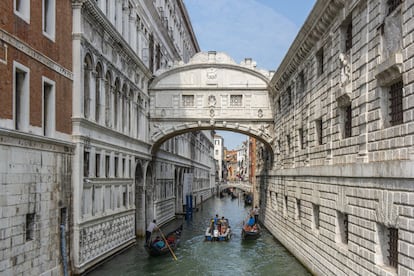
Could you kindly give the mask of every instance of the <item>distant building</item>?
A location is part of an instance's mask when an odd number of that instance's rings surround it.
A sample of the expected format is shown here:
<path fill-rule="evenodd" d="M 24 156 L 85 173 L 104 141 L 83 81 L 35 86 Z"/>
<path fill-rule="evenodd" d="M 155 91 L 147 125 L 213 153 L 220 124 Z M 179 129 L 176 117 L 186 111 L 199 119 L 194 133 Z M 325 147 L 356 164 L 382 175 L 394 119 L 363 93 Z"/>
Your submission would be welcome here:
<path fill-rule="evenodd" d="M 214 137 L 214 158 L 216 161 L 217 166 L 216 173 L 216 178 L 218 182 L 222 182 L 223 180 L 224 172 L 223 174 L 224 164 L 224 138 L 219 135 L 215 134 Z"/>

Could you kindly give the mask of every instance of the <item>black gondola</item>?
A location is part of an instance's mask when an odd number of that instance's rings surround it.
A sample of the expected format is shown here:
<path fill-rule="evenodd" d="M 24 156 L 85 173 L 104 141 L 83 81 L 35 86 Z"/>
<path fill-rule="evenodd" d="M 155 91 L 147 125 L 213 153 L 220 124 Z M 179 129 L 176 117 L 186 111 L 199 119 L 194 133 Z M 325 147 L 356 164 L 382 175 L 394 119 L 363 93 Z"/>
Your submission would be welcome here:
<path fill-rule="evenodd" d="M 159 256 L 163 255 L 170 254 L 170 249 L 173 251 L 176 249 L 179 244 L 182 230 L 182 224 L 180 227 L 173 231 L 168 233 L 165 237 L 165 241 L 162 235 L 162 233 L 154 239 L 152 240 L 148 243 L 144 245 L 144 246 L 146 250 L 150 256 Z M 170 247 L 170 248 L 168 248 L 167 244 L 165 242 L 167 241 Z"/>

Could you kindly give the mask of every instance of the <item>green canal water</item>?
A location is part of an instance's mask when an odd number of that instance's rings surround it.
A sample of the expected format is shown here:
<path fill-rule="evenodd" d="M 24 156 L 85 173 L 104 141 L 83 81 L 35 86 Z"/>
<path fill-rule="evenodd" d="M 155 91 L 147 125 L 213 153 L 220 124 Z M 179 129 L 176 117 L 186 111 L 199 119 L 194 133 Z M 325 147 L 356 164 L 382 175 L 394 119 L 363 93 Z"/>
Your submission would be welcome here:
<path fill-rule="evenodd" d="M 163 275 L 174 276 L 195 275 L 199 276 L 204 275 L 218 276 L 227 275 L 262 275 L 266 276 L 291 275 L 298 276 L 311 275 L 285 248 L 264 229 L 263 233 L 259 239 L 251 241 L 241 241 L 241 230 L 243 221 L 246 217 L 251 207 L 245 207 L 243 201 L 227 197 L 223 198 L 216 197 L 208 200 L 193 215 L 192 220 L 184 221 L 181 243 L 175 251 L 177 262 L 169 255 L 158 257 L 150 257 L 144 249 L 144 240 L 138 240 L 136 245 L 123 252 L 89 273 L 88 276 L 102 276 Z M 204 242 L 204 233 L 209 220 L 216 214 L 228 218 L 233 232 L 231 240 L 227 242 Z"/>

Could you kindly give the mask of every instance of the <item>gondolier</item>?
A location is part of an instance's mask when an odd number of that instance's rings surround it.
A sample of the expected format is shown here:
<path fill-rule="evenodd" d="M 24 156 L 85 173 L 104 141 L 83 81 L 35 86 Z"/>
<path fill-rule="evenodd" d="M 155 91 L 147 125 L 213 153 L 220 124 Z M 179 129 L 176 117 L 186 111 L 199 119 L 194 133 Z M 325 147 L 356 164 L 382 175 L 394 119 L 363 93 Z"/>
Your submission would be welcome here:
<path fill-rule="evenodd" d="M 146 231 L 146 243 L 148 243 L 150 238 L 153 231 L 154 230 L 158 230 L 158 226 L 156 224 L 156 220 L 154 219 L 149 225 Z"/>

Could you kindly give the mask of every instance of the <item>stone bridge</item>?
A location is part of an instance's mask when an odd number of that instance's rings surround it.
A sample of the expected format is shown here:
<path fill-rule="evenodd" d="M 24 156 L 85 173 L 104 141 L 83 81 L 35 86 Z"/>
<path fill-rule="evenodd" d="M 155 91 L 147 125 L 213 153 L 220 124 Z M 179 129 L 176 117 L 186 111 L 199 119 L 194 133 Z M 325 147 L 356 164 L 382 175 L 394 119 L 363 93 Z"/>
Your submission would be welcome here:
<path fill-rule="evenodd" d="M 253 191 L 253 185 L 247 181 L 232 181 L 224 184 L 220 184 L 218 187 L 219 191 L 221 191 L 227 188 L 236 188 L 243 191 L 252 193 Z"/>
<path fill-rule="evenodd" d="M 175 64 L 170 70 L 157 72 L 157 76 L 149 86 L 150 102 L 150 136 L 153 143 L 152 151 L 155 152 L 164 141 L 174 136 L 187 132 L 201 130 L 212 129 L 233 131 L 255 137 L 267 145 L 269 150 L 273 152 L 271 145 L 274 138 L 272 105 L 268 90 L 268 86 L 271 76 L 268 71 L 256 69 L 255 63 L 251 59 L 247 59 L 238 65 L 230 57 L 223 53 L 209 52 L 203 52 L 195 55 L 188 64 Z"/>

